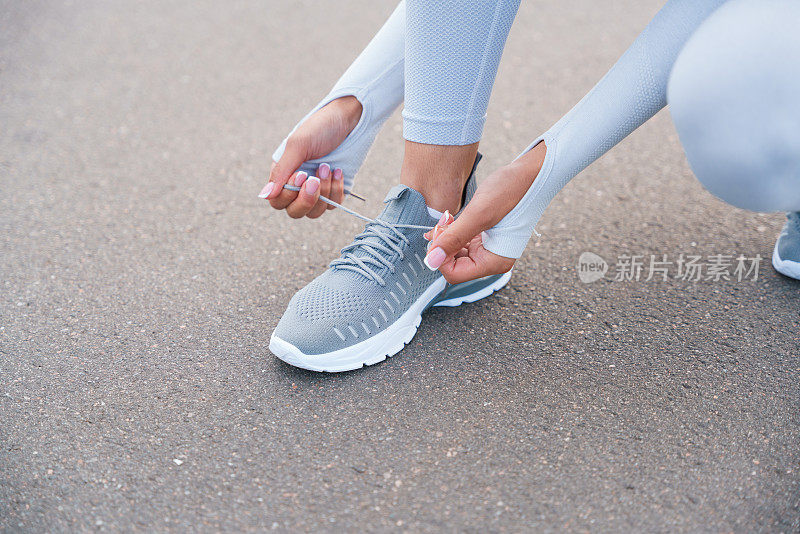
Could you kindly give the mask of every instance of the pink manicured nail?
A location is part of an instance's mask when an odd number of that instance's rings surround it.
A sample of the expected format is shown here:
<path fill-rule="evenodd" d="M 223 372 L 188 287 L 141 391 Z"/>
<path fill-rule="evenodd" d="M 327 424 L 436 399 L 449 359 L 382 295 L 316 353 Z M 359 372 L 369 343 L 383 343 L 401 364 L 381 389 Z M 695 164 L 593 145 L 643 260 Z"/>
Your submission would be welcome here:
<path fill-rule="evenodd" d="M 270 183 L 266 184 L 259 195 L 258 194 L 259 198 L 265 199 L 268 198 L 274 187 L 274 182 L 268 182 Z"/>
<path fill-rule="evenodd" d="M 325 179 L 329 178 L 330 174 L 330 166 L 326 163 L 324 163 L 319 166 L 318 171 L 318 175 L 320 179 Z"/>
<path fill-rule="evenodd" d="M 315 195 L 319 188 L 320 184 L 320 178 L 312 176 L 308 178 L 305 190 L 307 194 L 311 195 Z"/>
<path fill-rule="evenodd" d="M 336 180 L 341 180 L 343 177 L 343 172 L 341 168 L 336 168 L 333 172 L 333 178 Z"/>
<path fill-rule="evenodd" d="M 438 221 L 438 225 L 444 225 L 448 223 L 448 221 L 451 217 L 448 210 L 446 210 L 442 215 Z"/>
<path fill-rule="evenodd" d="M 294 185 L 298 187 L 302 186 L 303 184 L 306 180 L 308 176 L 306 172 L 301 172 L 296 175 L 294 182 Z"/>
<path fill-rule="evenodd" d="M 425 265 L 432 271 L 437 270 L 444 262 L 446 258 L 446 254 L 444 250 L 440 247 L 436 247 L 429 252 L 426 256 L 424 260 Z"/>

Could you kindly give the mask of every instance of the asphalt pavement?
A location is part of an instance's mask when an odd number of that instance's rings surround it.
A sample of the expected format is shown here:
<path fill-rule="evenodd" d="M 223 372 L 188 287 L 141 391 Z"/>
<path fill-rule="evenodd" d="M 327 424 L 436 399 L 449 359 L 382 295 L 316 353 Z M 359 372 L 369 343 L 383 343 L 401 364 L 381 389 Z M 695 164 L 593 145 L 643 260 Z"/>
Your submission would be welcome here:
<path fill-rule="evenodd" d="M 319 221 L 294 221 L 258 200 L 273 149 L 293 124 L 322 96 L 394 8 L 392 2 L 370 0 L 188 2 L 0 0 L 0 531 L 425 531 L 506 532 L 541 531 L 799 532 L 800 524 L 800 283 L 775 274 L 768 262 L 783 216 L 743 212 L 716 200 L 693 179 L 668 116 L 664 111 L 573 181 L 551 204 L 507 289 L 476 304 L 428 312 L 414 341 L 392 360 L 355 372 L 328 376 L 291 368 L 268 353 L 268 338 L 292 295 L 323 270 L 362 225 L 345 214 L 330 211 Z M 479 177 L 508 161 L 590 89 L 657 11 L 660 1 L 525 1 L 513 28 L 489 109 Z M 402 150 L 400 119 L 396 114 L 381 133 L 356 183 L 368 202 L 348 201 L 359 210 L 375 215 L 385 193 L 398 179 Z M 679 258 L 699 257 L 708 269 L 715 255 L 763 259 L 758 272 L 694 281 L 677 275 Z M 575 266 L 584 251 L 605 259 L 608 272 L 598 282 L 582 283 Z M 647 277 L 651 257 L 671 262 L 667 277 Z M 644 262 L 639 278 L 623 269 L 631 256 Z"/>

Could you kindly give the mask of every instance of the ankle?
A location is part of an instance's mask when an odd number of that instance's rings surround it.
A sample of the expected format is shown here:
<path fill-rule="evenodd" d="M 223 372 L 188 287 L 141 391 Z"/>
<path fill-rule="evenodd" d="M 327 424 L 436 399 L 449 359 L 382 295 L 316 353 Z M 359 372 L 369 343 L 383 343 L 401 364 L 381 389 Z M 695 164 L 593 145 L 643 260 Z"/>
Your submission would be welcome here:
<path fill-rule="evenodd" d="M 416 174 L 411 172 L 401 173 L 401 183 L 417 191 L 422 194 L 428 207 L 440 212 L 449 211 L 455 214 L 460 208 L 463 191 L 467 178 L 460 175 L 438 175 L 435 182 L 430 180 L 427 174 Z"/>
<path fill-rule="evenodd" d="M 426 145 L 407 141 L 405 155 L 401 171 L 401 183 L 414 189 L 422 194 L 428 207 L 441 212 L 448 210 L 455 214 L 460 208 L 464 188 L 472 169 L 477 151 L 477 144 L 461 146 Z"/>

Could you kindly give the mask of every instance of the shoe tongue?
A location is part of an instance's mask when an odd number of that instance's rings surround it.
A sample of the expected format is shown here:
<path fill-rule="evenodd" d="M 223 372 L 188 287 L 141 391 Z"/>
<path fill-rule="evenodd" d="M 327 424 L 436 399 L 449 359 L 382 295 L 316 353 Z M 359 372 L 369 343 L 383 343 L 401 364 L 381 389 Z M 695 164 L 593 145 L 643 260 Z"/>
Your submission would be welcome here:
<path fill-rule="evenodd" d="M 389 192 L 384 200 L 386 205 L 383 211 L 378 218 L 382 221 L 395 224 L 409 224 L 424 225 L 431 224 L 432 217 L 429 215 L 424 198 L 419 192 L 404 185 L 400 184 L 393 187 Z"/>

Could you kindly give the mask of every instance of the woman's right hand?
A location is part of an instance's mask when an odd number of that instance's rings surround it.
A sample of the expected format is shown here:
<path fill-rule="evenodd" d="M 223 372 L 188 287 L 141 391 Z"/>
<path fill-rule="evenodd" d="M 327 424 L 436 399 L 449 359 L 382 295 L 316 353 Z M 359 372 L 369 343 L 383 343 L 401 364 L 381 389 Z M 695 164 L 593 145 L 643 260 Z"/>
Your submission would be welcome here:
<path fill-rule="evenodd" d="M 316 218 L 333 207 L 319 200 L 320 194 L 340 204 L 344 197 L 344 183 L 341 169 L 332 169 L 325 162 L 319 166 L 315 176 L 308 176 L 306 172 L 298 171 L 301 165 L 307 161 L 324 157 L 340 145 L 357 125 L 362 113 L 362 104 L 353 96 L 345 96 L 332 101 L 313 114 L 298 127 L 288 138 L 283 154 L 277 162 L 273 162 L 268 182 L 262 190 L 259 196 L 268 200 L 271 206 L 276 209 L 284 209 L 291 218 L 299 218 L 305 216 Z M 301 187 L 299 193 L 282 188 L 286 183 Z"/>

